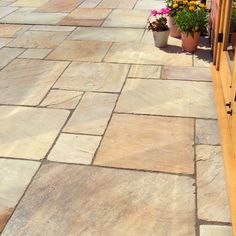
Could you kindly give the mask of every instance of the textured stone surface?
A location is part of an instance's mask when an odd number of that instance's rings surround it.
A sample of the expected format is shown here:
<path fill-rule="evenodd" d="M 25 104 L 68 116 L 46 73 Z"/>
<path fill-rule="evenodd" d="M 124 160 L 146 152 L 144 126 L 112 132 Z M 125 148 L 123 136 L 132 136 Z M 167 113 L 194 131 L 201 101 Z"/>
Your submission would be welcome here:
<path fill-rule="evenodd" d="M 154 45 L 141 43 L 114 43 L 106 56 L 105 61 L 110 62 L 124 63 L 143 64 L 169 65 L 181 66 L 185 65 L 186 66 L 192 66 L 192 55 L 181 52 L 181 48 L 175 49 L 175 53 L 173 57 L 173 48 L 167 48 L 163 50 L 156 48 Z"/>
<path fill-rule="evenodd" d="M 75 28 L 76 27 L 68 26 L 51 26 L 39 25 L 35 25 L 29 30 L 36 31 L 47 31 L 51 32 L 49 31 L 58 32 L 72 32 Z"/>
<path fill-rule="evenodd" d="M 65 41 L 47 57 L 49 58 L 47 59 L 64 60 L 87 61 L 95 62 L 99 62 L 103 59 L 111 45 L 112 44 L 108 42 L 90 41 Z"/>
<path fill-rule="evenodd" d="M 0 59 L 1 57 L 0 64 L 0 69 L 2 69 L 4 67 L 10 62 L 24 51 L 23 49 L 13 48 L 1 48 L 0 51 Z M 1 75 L 1 71 L 0 73 Z"/>
<path fill-rule="evenodd" d="M 103 26 L 108 27 L 120 27 L 139 28 L 144 28 L 146 24 L 146 20 L 144 19 L 147 19 L 149 15 L 149 11 L 137 10 L 120 9 L 116 9 L 112 11 L 112 12 L 108 17 L 103 24 Z"/>
<path fill-rule="evenodd" d="M 0 18 L 2 18 L 8 15 L 18 9 L 15 7 L 0 7 Z"/>
<path fill-rule="evenodd" d="M 1 117 L 0 138 L 0 156 L 6 157 L 21 158 L 33 159 L 38 160 L 44 158 L 47 152 L 53 143 L 56 137 L 67 118 L 69 114 L 69 111 L 59 110 L 52 110 L 40 108 L 32 108 L 8 106 L 0 106 Z"/>
<path fill-rule="evenodd" d="M 0 38 L 0 48 L 2 48 L 8 44 L 12 39 L 6 38 Z"/>
<path fill-rule="evenodd" d="M 195 206 L 193 182 L 192 178 L 180 176 L 128 171 L 124 171 L 112 169 L 81 166 L 76 166 L 50 163 L 43 166 L 39 172 L 3 233 L 2 236 L 12 236 L 16 231 L 19 236 L 28 234 L 53 236 L 54 235 L 62 236 L 69 235 L 93 235 L 99 232 L 103 235 L 138 235 L 149 236 L 160 235 L 195 236 L 194 222 L 195 218 Z"/>
<path fill-rule="evenodd" d="M 62 20 L 61 24 L 64 25 L 87 26 L 100 26 L 111 11 L 110 9 L 92 9 L 82 8 L 78 8 L 75 10 Z"/>
<path fill-rule="evenodd" d="M 99 165 L 117 167 L 162 171 L 177 173 L 184 173 L 193 174 L 194 170 L 193 151 L 194 124 L 192 119 L 186 119 L 162 117 L 142 116 L 115 114 L 112 119 L 101 145 L 95 160 L 95 164 Z M 169 142 L 174 136 L 175 142 Z"/>
<path fill-rule="evenodd" d="M 128 76 L 130 77 L 137 78 L 144 78 L 148 79 L 150 78 L 155 79 L 159 79 L 160 77 L 161 71 L 161 67 L 159 66 L 140 65 L 132 65 Z"/>
<path fill-rule="evenodd" d="M 197 145 L 198 144 L 206 144 L 215 145 L 220 144 L 220 141 L 218 124 L 217 120 L 198 120 L 200 119 L 196 120 L 196 137 L 195 137 Z"/>
<path fill-rule="evenodd" d="M 57 90 L 51 90 L 47 96 L 41 104 L 41 106 L 43 106 L 53 108 L 70 109 L 74 109 L 80 100 L 82 96 L 83 93 L 75 91 Z"/>
<path fill-rule="evenodd" d="M 212 235 L 217 236 L 233 236 L 232 229 L 233 228 L 229 226 L 219 225 L 201 225 L 200 228 L 200 236 L 214 236 Z"/>
<path fill-rule="evenodd" d="M 78 7 L 83 8 L 94 8 L 102 1 L 100 0 L 86 0 Z"/>
<path fill-rule="evenodd" d="M 229 208 L 224 175 L 224 166 L 222 157 L 221 152 L 221 147 L 217 146 L 197 146 L 196 150 L 197 160 L 197 184 L 198 190 L 197 194 L 198 202 L 198 217 L 203 220 L 212 221 L 230 222 Z"/>
<path fill-rule="evenodd" d="M 68 64 L 68 62 L 62 62 L 48 61 L 36 60 L 16 59 L 0 72 L 0 103 L 3 104 L 26 105 L 38 105 L 43 98 L 66 67 Z"/>
<path fill-rule="evenodd" d="M 146 9 L 150 10 L 155 9 L 160 9 L 166 7 L 165 2 L 161 0 L 138 0 L 135 6 L 135 9 Z"/>
<path fill-rule="evenodd" d="M 20 25 L 8 24 L 0 24 L 0 37 L 6 37 L 4 38 L 10 37 L 14 37 L 16 36 L 21 32 L 27 29 L 29 26 Z"/>
<path fill-rule="evenodd" d="M 113 1 L 107 0 L 102 0 L 100 4 L 97 6 L 100 8 L 119 8 L 126 9 L 124 8 L 132 9 L 134 6 L 137 0 L 128 0 L 130 1 L 124 0 L 111 0 Z"/>
<path fill-rule="evenodd" d="M 16 205 L 19 200 L 23 194 L 27 186 L 31 180 L 37 169 L 40 163 L 36 162 L 22 161 L 14 160 L 0 159 L 0 234 L 7 221 L 13 212 Z"/>
<path fill-rule="evenodd" d="M 193 82 L 185 81 L 157 80 L 129 79 L 126 83 L 118 102 L 115 110 L 119 112 L 162 115 L 176 116 L 193 117 L 212 118 L 216 118 L 213 90 L 212 85 L 207 82 Z"/>
<path fill-rule="evenodd" d="M 61 134 L 56 144 L 52 150 L 48 158 L 48 160 L 60 162 L 73 163 L 90 164 L 96 151 L 101 139 L 101 137 L 95 136 L 83 135 Z"/>
<path fill-rule="evenodd" d="M 49 1 L 50 0 L 32 0 L 34 1 L 30 0 L 19 0 L 15 1 L 12 5 L 13 6 L 28 7 L 39 7 L 45 3 Z"/>
<path fill-rule="evenodd" d="M 17 58 L 21 58 L 36 59 L 44 59 L 51 51 L 51 49 L 28 49 Z"/>
<path fill-rule="evenodd" d="M 94 93 L 86 93 L 64 129 L 65 132 L 80 133 L 102 135 L 104 132 L 111 115 L 113 109 L 117 98 L 117 94 Z"/>
<path fill-rule="evenodd" d="M 60 78 L 57 82 L 54 87 L 57 88 L 77 90 L 84 91 L 90 91 L 111 92 L 120 92 L 122 86 L 124 82 L 129 69 L 129 65 L 125 65 L 102 63 L 79 63 L 73 62 L 67 69 Z"/>
<path fill-rule="evenodd" d="M 28 31 L 18 37 L 9 44 L 9 47 L 14 47 L 33 48 L 46 48 L 51 49 L 55 48 L 65 39 L 68 34 L 67 32 L 44 32 L 32 31 Z"/>
<path fill-rule="evenodd" d="M 95 40 L 117 42 L 131 42 L 140 41 L 143 33 L 143 29 L 137 29 L 119 28 L 115 28 L 95 27 L 80 27 L 82 28 L 77 28 L 68 38 L 72 40 Z"/>

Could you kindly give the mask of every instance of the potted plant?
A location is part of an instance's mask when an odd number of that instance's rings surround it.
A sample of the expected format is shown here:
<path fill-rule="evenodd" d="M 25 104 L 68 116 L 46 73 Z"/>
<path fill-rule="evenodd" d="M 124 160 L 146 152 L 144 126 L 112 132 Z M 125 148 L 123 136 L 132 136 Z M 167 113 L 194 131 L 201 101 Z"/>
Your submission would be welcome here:
<path fill-rule="evenodd" d="M 194 52 L 196 50 L 199 43 L 200 38 L 200 34 L 203 32 L 205 33 L 207 28 L 208 20 L 208 12 L 206 9 L 206 5 L 202 3 L 199 1 L 191 1 L 187 3 L 187 4 L 183 9 L 182 11 L 178 11 L 176 14 L 175 19 L 177 25 L 181 32 L 182 47 L 184 51 L 190 52 Z"/>
<path fill-rule="evenodd" d="M 169 13 L 169 9 L 167 8 L 163 8 L 160 10 L 152 10 L 150 15 L 148 19 L 148 28 L 149 32 L 151 29 L 153 33 L 154 43 L 155 41 L 155 46 L 160 48 L 163 47 L 167 46 L 167 44 L 169 33 L 169 29 L 167 25 L 167 20 L 166 15 L 170 14 Z M 152 17 L 156 17 L 154 21 L 150 21 L 151 16 Z"/>

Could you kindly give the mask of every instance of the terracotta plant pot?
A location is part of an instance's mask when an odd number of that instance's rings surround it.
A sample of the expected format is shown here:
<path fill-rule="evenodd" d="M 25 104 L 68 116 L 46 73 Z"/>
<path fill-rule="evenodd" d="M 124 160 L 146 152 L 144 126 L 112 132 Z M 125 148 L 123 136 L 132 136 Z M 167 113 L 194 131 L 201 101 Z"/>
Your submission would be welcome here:
<path fill-rule="evenodd" d="M 167 31 L 163 31 L 157 32 L 158 31 L 153 31 L 153 36 L 155 44 L 155 46 L 160 48 L 165 47 L 167 46 L 168 38 L 170 32 L 168 29 Z"/>
<path fill-rule="evenodd" d="M 188 52 L 192 52 L 191 53 L 197 50 L 198 45 L 200 40 L 200 32 L 196 32 L 195 31 L 194 36 L 193 38 L 191 34 L 186 34 L 188 33 L 181 32 L 182 47 L 184 51 Z"/>
<path fill-rule="evenodd" d="M 168 16 L 167 19 L 167 24 L 170 30 L 170 36 L 172 37 L 179 38 L 181 37 L 181 33 L 178 28 L 173 17 Z"/>

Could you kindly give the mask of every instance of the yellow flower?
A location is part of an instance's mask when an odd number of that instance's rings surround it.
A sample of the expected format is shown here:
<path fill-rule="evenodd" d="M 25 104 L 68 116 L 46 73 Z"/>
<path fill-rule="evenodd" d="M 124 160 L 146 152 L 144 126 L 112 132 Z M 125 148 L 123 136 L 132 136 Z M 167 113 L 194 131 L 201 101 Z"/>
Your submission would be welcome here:
<path fill-rule="evenodd" d="M 201 4 L 200 2 L 199 7 L 204 8 L 205 8 L 205 6 L 202 2 Z"/>
<path fill-rule="evenodd" d="M 189 10 L 191 11 L 195 9 L 195 7 L 193 6 L 189 6 Z"/>
<path fill-rule="evenodd" d="M 177 8 L 178 6 L 178 4 L 176 2 L 174 5 L 173 3 L 173 8 Z"/>

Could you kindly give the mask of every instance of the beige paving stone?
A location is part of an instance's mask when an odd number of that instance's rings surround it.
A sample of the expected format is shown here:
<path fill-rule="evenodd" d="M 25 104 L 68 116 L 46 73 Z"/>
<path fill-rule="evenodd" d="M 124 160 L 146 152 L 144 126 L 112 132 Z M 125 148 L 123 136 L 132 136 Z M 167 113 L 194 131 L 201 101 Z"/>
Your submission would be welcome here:
<path fill-rule="evenodd" d="M 20 35 L 30 28 L 32 26 L 30 25 L 22 25 L 6 24 L 0 24 L 0 37 L 9 38 L 14 38 Z"/>
<path fill-rule="evenodd" d="M 0 18 L 2 18 L 17 10 L 17 8 L 15 7 L 0 7 Z"/>
<path fill-rule="evenodd" d="M 60 24 L 65 25 L 85 26 L 100 26 L 108 15 L 110 14 L 111 10 L 112 9 L 94 9 L 82 8 L 78 8 L 75 10 L 66 17 L 60 22 Z"/>
<path fill-rule="evenodd" d="M 155 9 L 160 9 L 166 7 L 165 1 L 159 0 L 138 0 L 135 6 L 135 9 L 146 9 L 150 10 Z"/>
<path fill-rule="evenodd" d="M 195 211 L 193 179 L 188 177 L 181 176 L 150 173 L 84 166 L 78 166 L 52 163 L 48 163 L 42 167 L 18 207 L 2 235 L 3 236 L 12 236 L 16 231 L 19 236 L 26 235 L 45 235 L 49 236 L 82 235 L 95 235 L 100 232 L 103 235 L 138 235 L 149 236 L 164 235 L 187 236 L 195 236 L 195 231 L 194 227 L 195 221 Z"/>
<path fill-rule="evenodd" d="M 28 31 L 18 37 L 10 43 L 9 42 L 9 47 L 14 47 L 33 48 L 42 48 L 53 49 L 57 47 L 61 42 L 63 42 L 69 33 L 67 32 L 50 32 Z"/>
<path fill-rule="evenodd" d="M 100 4 L 97 6 L 100 8 L 115 8 L 115 9 L 119 8 L 126 9 L 126 8 L 128 9 L 132 9 L 134 6 L 137 0 L 129 0 L 131 1 L 123 0 L 112 0 L 114 1 L 106 0 L 102 0 Z"/>
<path fill-rule="evenodd" d="M 20 8 L 20 9 L 1 19 L 0 18 L 0 23 L 8 23 L 27 24 L 41 24 L 52 25 L 57 24 L 68 14 L 64 13 L 47 13 L 33 12 L 37 9 L 35 8 Z"/>
<path fill-rule="evenodd" d="M 196 147 L 197 165 L 197 185 L 198 189 L 197 193 L 198 205 L 198 217 L 203 220 L 211 221 L 230 222 L 230 217 L 228 204 L 228 200 L 225 181 L 224 170 L 224 165 L 221 153 L 221 147 L 215 146 L 200 145 Z"/>
<path fill-rule="evenodd" d="M 9 63 L 15 58 L 19 55 L 24 51 L 24 49 L 14 48 L 8 48 L 4 47 L 6 48 L 1 48 L 0 51 L 0 59 L 1 57 L 0 64 L 0 69 L 1 69 L 7 65 Z"/>
<path fill-rule="evenodd" d="M 67 69 L 56 83 L 54 87 L 57 88 L 85 91 L 113 92 L 120 92 L 125 79 L 129 69 L 129 65 L 116 64 L 104 63 L 81 63 L 73 62 Z"/>
<path fill-rule="evenodd" d="M 28 59 L 26 58 L 33 59 L 44 59 L 51 51 L 51 49 L 27 49 L 24 53 L 19 56 L 18 58 L 24 58 Z"/>
<path fill-rule="evenodd" d="M 12 39 L 6 38 L 0 38 L 0 48 L 2 48 L 8 44 Z"/>
<path fill-rule="evenodd" d="M 159 79 L 161 74 L 161 67 L 159 66 L 141 65 L 132 65 L 128 75 L 129 77 L 138 78 L 155 79 Z"/>
<path fill-rule="evenodd" d="M 194 125 L 192 119 L 186 119 L 163 117 L 140 116 L 121 114 L 115 114 L 112 118 L 101 145 L 99 149 L 94 163 L 97 165 L 126 168 L 139 169 L 177 173 L 193 174 L 194 170 L 194 152 L 193 154 Z M 175 142 L 171 142 L 174 137 Z"/>
<path fill-rule="evenodd" d="M 204 118 L 216 118 L 215 104 L 212 84 L 208 82 L 173 81 L 169 80 L 154 80 L 132 79 L 128 79 L 118 101 L 115 111 L 120 112 L 143 114 L 163 115 L 174 116 Z"/>
<path fill-rule="evenodd" d="M 208 48 L 200 48 L 202 49 L 198 49 L 194 54 L 193 61 L 193 65 L 196 67 L 210 67 L 211 62 L 212 64 L 212 59 L 211 50 Z"/>
<path fill-rule="evenodd" d="M 28 7 L 39 7 L 44 4 L 48 2 L 50 0 L 18 0 L 11 5 L 13 6 Z"/>
<path fill-rule="evenodd" d="M 119 28 L 115 28 L 95 27 L 80 27 L 75 30 L 68 38 L 68 39 L 75 40 L 93 40 L 117 42 L 139 42 L 141 39 L 143 33 L 143 29 L 137 29 Z"/>
<path fill-rule="evenodd" d="M 35 25 L 29 30 L 34 31 L 47 31 L 52 32 L 50 31 L 57 32 L 71 32 L 77 27 L 67 26 L 53 26 L 39 25 Z"/>
<path fill-rule="evenodd" d="M 183 53 L 181 49 L 175 49 L 175 55 L 172 48 L 168 48 L 164 50 L 158 49 L 154 45 L 150 44 L 138 43 L 114 43 L 105 58 L 105 62 L 127 63 L 138 64 L 146 64 L 165 65 L 184 66 L 182 65 L 188 66 L 192 66 L 192 55 Z"/>
<path fill-rule="evenodd" d="M 3 7 L 10 5 L 12 2 L 8 1 L 0 1 L 0 6 Z M 14 2 L 14 1 L 13 0 L 13 2 Z"/>
<path fill-rule="evenodd" d="M 0 104 L 28 105 L 38 105 L 68 64 L 68 62 L 62 62 L 48 61 L 36 60 L 16 59 L 0 72 Z"/>
<path fill-rule="evenodd" d="M 149 15 L 149 11 L 139 10 L 119 9 L 114 9 L 107 19 L 105 21 L 103 24 L 103 26 L 108 27 L 117 27 L 144 28 L 146 24 L 146 20 L 144 19 L 147 19 Z"/>
<path fill-rule="evenodd" d="M 84 93 L 75 91 L 57 90 L 51 90 L 47 96 L 41 104 L 41 106 L 43 106 L 53 108 L 70 109 L 74 109 L 80 100 L 82 96 L 82 94 Z"/>
<path fill-rule="evenodd" d="M 233 228 L 229 226 L 219 225 L 201 225 L 200 228 L 200 236 L 214 236 L 212 235 L 217 236 L 233 236 L 232 229 Z"/>
<path fill-rule="evenodd" d="M 212 81 L 211 77 L 211 73 L 210 68 L 203 68 L 197 67 L 199 68 L 193 67 L 180 67 L 168 66 L 164 66 L 162 70 L 162 79 L 184 80 L 206 81 Z"/>
<path fill-rule="evenodd" d="M 4 157 L 21 158 L 39 160 L 45 157 L 46 154 L 56 138 L 61 128 L 64 124 L 69 114 L 69 111 L 52 109 L 36 108 L 23 107 L 5 106 L 1 106 L 0 109 L 1 114 L 0 141 L 0 156 Z"/>
<path fill-rule="evenodd" d="M 195 142 L 198 144 L 203 144 L 216 145 L 220 144 L 219 130 L 218 125 L 218 121 L 216 120 L 203 120 L 197 119 L 196 122 L 196 133 Z"/>
<path fill-rule="evenodd" d="M 94 8 L 103 0 L 86 0 L 78 7 L 81 8 Z"/>
<path fill-rule="evenodd" d="M 37 170 L 39 166 L 40 162 L 34 162 L 4 159 L 0 159 L 0 234 L 3 229 L 9 218 L 13 212 L 16 205 L 20 199 L 24 192 L 31 179 Z"/>
<path fill-rule="evenodd" d="M 70 12 L 80 5 L 84 0 L 51 0 L 49 1 L 38 9 L 37 10 L 41 12 Z"/>
<path fill-rule="evenodd" d="M 85 62 L 100 62 L 104 57 L 109 49 L 111 45 L 111 43 L 110 42 L 90 41 L 64 41 L 61 45 L 54 50 L 50 55 L 49 53 L 48 59 L 57 60 L 69 60 Z"/>
<path fill-rule="evenodd" d="M 117 94 L 94 93 L 86 93 L 83 97 L 79 105 L 74 112 L 72 116 L 64 129 L 65 132 L 78 133 L 90 134 L 99 135 L 103 135 L 106 127 L 109 120 L 117 98 Z"/>
<path fill-rule="evenodd" d="M 48 160 L 61 162 L 71 163 L 90 164 L 92 161 L 93 157 L 100 142 L 101 138 L 102 137 L 96 136 L 83 135 L 61 134 L 56 144 L 52 150 L 48 158 Z"/>

